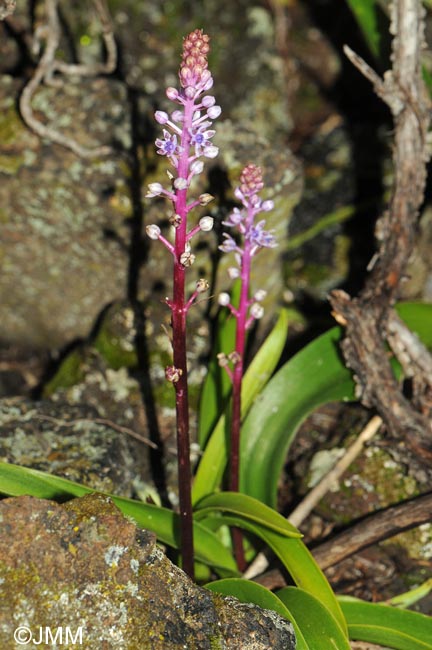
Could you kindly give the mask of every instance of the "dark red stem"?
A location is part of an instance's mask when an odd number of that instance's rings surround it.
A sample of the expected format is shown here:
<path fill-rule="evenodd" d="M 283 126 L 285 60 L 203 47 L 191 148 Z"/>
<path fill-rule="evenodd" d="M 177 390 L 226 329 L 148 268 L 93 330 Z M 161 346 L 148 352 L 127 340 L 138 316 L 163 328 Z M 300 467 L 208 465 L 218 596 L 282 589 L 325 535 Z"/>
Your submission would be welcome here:
<path fill-rule="evenodd" d="M 241 407 L 241 396 L 244 366 L 244 358 L 246 343 L 246 324 L 248 315 L 251 256 L 251 246 L 246 240 L 243 252 L 241 266 L 241 289 L 239 305 L 236 317 L 237 319 L 235 350 L 238 358 L 233 370 L 232 383 L 232 409 L 231 432 L 229 487 L 230 491 L 239 492 L 240 458 Z M 232 530 L 232 537 L 234 554 L 239 570 L 244 571 L 246 567 L 246 562 L 244 554 L 242 532 L 237 527 Z"/>
<path fill-rule="evenodd" d="M 178 467 L 178 480 L 182 568 L 194 580 L 193 514 L 192 510 L 189 420 L 188 377 L 186 349 L 186 320 L 187 310 L 185 298 L 185 266 L 180 261 L 180 257 L 185 251 L 187 239 L 187 189 L 176 190 L 176 201 L 174 205 L 174 210 L 180 217 L 180 222 L 176 228 L 174 268 L 173 273 L 173 299 L 171 304 L 172 314 L 173 346 L 173 359 L 175 368 L 179 370 L 179 380 L 175 383 Z M 178 178 L 187 179 L 189 170 L 190 130 L 195 102 L 190 101 L 185 103 L 184 124 L 181 141 L 182 153 L 178 167 Z"/>

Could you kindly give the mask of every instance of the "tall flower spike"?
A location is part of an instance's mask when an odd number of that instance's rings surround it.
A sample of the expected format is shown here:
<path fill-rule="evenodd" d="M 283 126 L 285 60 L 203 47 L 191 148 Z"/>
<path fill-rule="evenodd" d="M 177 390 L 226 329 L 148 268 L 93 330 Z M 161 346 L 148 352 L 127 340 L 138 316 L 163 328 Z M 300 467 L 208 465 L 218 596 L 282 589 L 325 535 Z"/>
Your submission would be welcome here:
<path fill-rule="evenodd" d="M 212 216 L 202 216 L 196 225 L 189 229 L 188 218 L 193 208 L 207 205 L 212 198 L 209 194 L 203 194 L 197 199 L 188 202 L 188 193 L 195 177 L 203 172 L 204 164 L 201 158 L 214 158 L 218 153 L 218 148 L 212 144 L 211 140 L 215 133 L 211 123 L 219 116 L 221 110 L 213 96 L 204 94 L 213 86 L 213 79 L 208 69 L 209 37 L 197 28 L 184 39 L 182 59 L 179 70 L 180 90 L 171 87 L 166 90 L 167 98 L 177 105 L 171 113 L 159 110 L 155 114 L 155 119 L 162 127 L 162 136 L 156 139 L 157 154 L 167 157 L 175 171 L 168 173 L 170 186 L 167 190 L 159 183 L 150 183 L 146 197 L 163 197 L 172 203 L 172 215 L 169 220 L 175 231 L 174 245 L 162 235 L 161 230 L 156 223 L 146 227 L 148 237 L 162 243 L 173 256 L 173 297 L 165 300 L 172 313 L 172 333 L 173 363 L 166 368 L 166 378 L 173 384 L 176 394 L 176 407 L 180 519 L 183 568 L 192 577 L 194 569 L 193 552 L 188 391 L 188 380 L 186 350 L 186 314 L 197 298 L 208 286 L 205 280 L 201 279 L 188 299 L 185 295 L 185 274 L 196 258 L 191 248 L 191 240 L 197 233 L 210 231 L 213 226 Z"/>

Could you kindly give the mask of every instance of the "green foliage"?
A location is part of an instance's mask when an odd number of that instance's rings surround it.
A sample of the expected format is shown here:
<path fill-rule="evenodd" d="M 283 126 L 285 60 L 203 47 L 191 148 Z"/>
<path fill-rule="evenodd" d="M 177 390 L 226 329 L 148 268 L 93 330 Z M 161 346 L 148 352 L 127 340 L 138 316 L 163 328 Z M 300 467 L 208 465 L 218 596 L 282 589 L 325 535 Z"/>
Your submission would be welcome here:
<path fill-rule="evenodd" d="M 241 485 L 245 493 L 218 492 L 227 461 L 225 417 L 220 417 L 209 438 L 197 476 L 195 491 L 194 532 L 196 560 L 202 568 L 202 576 L 208 578 L 210 568 L 222 577 L 238 575 L 229 542 L 220 532 L 227 527 L 239 527 L 268 547 L 280 559 L 296 585 L 273 594 L 264 588 L 244 580 L 230 579 L 214 582 L 209 588 L 273 609 L 293 622 L 299 650 L 349 650 L 348 638 L 383 644 L 396 650 L 432 650 L 432 619 L 392 607 L 336 598 L 324 574 L 303 542 L 297 529 L 267 504 L 274 504 L 278 479 L 287 452 L 301 423 L 316 407 L 329 401 L 354 399 L 354 382 L 340 355 L 339 344 L 343 331 L 336 327 L 316 339 L 281 367 L 271 379 L 286 339 L 287 313 L 283 310 L 278 321 L 251 364 L 245 376 L 241 462 L 242 466 Z M 9 495 L 30 494 L 41 498 L 63 500 L 92 492 L 90 488 L 36 470 L 0 462 L 0 492 Z M 179 549 L 179 516 L 168 509 L 108 494 L 125 515 L 133 518 L 138 525 L 153 531 L 162 543 Z M 406 303 L 398 307 L 399 314 L 426 345 L 432 349 L 432 305 Z M 217 400 L 212 400 L 213 414 L 204 422 L 203 429 L 209 431 L 217 409 Z M 214 381 L 207 394 L 218 390 L 218 383 Z"/>
<path fill-rule="evenodd" d="M 380 57 L 381 52 L 382 38 L 389 32 L 380 28 L 380 15 L 382 16 L 381 8 L 377 0 L 346 0 L 355 17 L 367 43 L 371 51 L 378 60 Z"/>
<path fill-rule="evenodd" d="M 277 322 L 273 329 L 250 364 L 243 378 L 242 399 L 242 417 L 246 414 L 256 396 L 270 378 L 275 369 L 286 341 L 288 323 L 287 310 L 282 310 Z M 212 493 L 220 486 L 228 457 L 227 450 L 228 427 L 226 415 L 221 415 L 207 443 L 196 474 L 193 489 L 193 502 L 195 503 L 205 496 Z M 215 404 L 217 400 L 212 400 L 209 409 Z M 207 410 L 207 404 L 202 404 L 201 408 Z M 208 422 L 213 419 L 213 415 L 209 414 Z"/>
<path fill-rule="evenodd" d="M 349 635 L 352 640 L 357 640 L 380 644 L 396 650 L 432 650 L 432 618 L 419 613 L 395 608 L 386 605 L 367 603 L 356 599 L 345 597 L 339 597 L 339 601 L 348 624 Z"/>
<path fill-rule="evenodd" d="M 241 460 L 241 490 L 273 507 L 276 503 L 277 485 L 287 453 L 300 425 L 311 412 L 319 406 L 332 401 L 345 401 L 354 399 L 355 385 L 350 372 L 345 366 L 338 346 L 344 331 L 340 327 L 335 327 L 313 341 L 293 357 L 276 373 L 256 399 L 245 420 L 242 431 Z M 428 348 L 432 349 L 432 304 L 404 303 L 397 307 L 400 316 Z M 214 448 L 213 450 L 213 463 L 217 462 Z"/>
<path fill-rule="evenodd" d="M 285 537 L 294 538 L 298 538 L 302 537 L 301 533 L 281 515 L 276 511 L 256 500 L 244 494 L 232 492 L 223 492 L 210 495 L 201 500 L 195 507 L 195 516 L 196 520 L 201 520 L 217 512 L 230 514 L 245 519 L 277 533 Z"/>
<path fill-rule="evenodd" d="M 345 622 L 342 628 L 338 621 L 319 599 L 302 589 L 287 587 L 275 593 L 288 609 L 299 630 L 304 647 L 311 650 L 350 650 Z M 302 644 L 298 644 L 299 649 Z"/>
<path fill-rule="evenodd" d="M 296 584 L 323 603 L 332 614 L 342 628 L 346 627 L 340 607 L 326 578 L 302 540 L 292 534 L 299 532 L 285 520 L 277 514 L 251 517 L 250 511 L 254 500 L 246 501 L 243 509 L 239 499 L 234 509 L 230 493 L 222 494 L 219 499 L 213 496 L 205 498 L 201 503 L 205 511 L 205 518 L 201 518 L 199 509 L 197 514 L 202 524 L 214 530 L 223 526 L 234 526 L 242 528 L 264 542 L 282 562 Z M 220 508 L 229 513 L 234 511 L 234 515 L 228 514 L 215 514 Z M 261 512 L 265 511 L 262 503 L 260 505 Z M 275 531 L 274 523 L 275 521 L 277 529 Z M 212 505 L 214 512 L 210 512 Z"/>

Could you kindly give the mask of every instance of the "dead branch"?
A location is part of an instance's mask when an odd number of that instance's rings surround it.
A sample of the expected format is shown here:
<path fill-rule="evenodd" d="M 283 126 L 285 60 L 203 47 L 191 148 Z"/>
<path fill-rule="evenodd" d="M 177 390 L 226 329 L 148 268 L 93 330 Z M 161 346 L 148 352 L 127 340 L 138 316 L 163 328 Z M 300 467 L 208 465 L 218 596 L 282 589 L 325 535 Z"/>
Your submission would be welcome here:
<path fill-rule="evenodd" d="M 72 65 L 56 59 L 56 54 L 59 46 L 61 30 L 57 6 L 59 0 L 45 0 L 46 16 L 46 23 L 38 28 L 34 35 L 36 51 L 41 50 L 41 40 L 45 41 L 43 52 L 32 77 L 21 93 L 19 103 L 21 115 L 28 127 L 38 135 L 71 150 L 79 156 L 85 158 L 104 156 L 113 152 L 109 146 L 89 148 L 81 145 L 73 139 L 42 123 L 35 117 L 32 106 L 32 99 L 37 90 L 42 83 L 50 85 L 61 85 L 62 81 L 54 74 L 58 72 L 64 75 L 92 76 L 103 73 L 108 74 L 115 69 L 117 61 L 117 52 L 110 15 L 105 0 L 94 0 L 94 4 L 102 26 L 102 34 L 106 49 L 107 57 L 104 63 Z"/>
<path fill-rule="evenodd" d="M 393 0 L 391 7 L 391 31 L 393 35 L 392 69 L 386 72 L 382 81 L 365 62 L 348 48 L 346 52 L 352 62 L 373 84 L 375 90 L 391 110 L 395 124 L 394 160 L 394 186 L 389 208 L 378 220 L 376 230 L 378 250 L 369 266 L 370 271 L 363 290 L 358 297 L 352 298 L 343 291 L 333 291 L 330 298 L 336 320 L 346 328 L 342 349 L 347 365 L 353 370 L 357 386 L 358 396 L 365 405 L 375 407 L 392 434 L 403 439 L 415 449 L 427 452 L 431 445 L 432 426 L 431 422 L 432 360 L 427 350 L 418 353 L 420 343 L 411 332 L 409 336 L 392 308 L 398 297 L 408 261 L 413 250 L 418 216 L 423 199 L 426 179 L 426 165 L 428 158 L 426 135 L 429 123 L 430 103 L 423 85 L 420 61 L 420 54 L 424 39 L 424 11 L 420 0 Z M 409 399 L 404 395 L 391 367 L 387 344 L 391 345 L 392 350 L 405 371 L 420 373 L 421 377 L 415 399 Z"/>
<path fill-rule="evenodd" d="M 321 544 L 312 551 L 315 559 L 321 568 L 325 569 L 338 563 L 357 552 L 383 540 L 388 539 L 402 532 L 431 521 L 432 503 L 432 492 L 377 512 L 373 513 L 330 540 Z"/>
<path fill-rule="evenodd" d="M 432 509 L 432 493 L 428 493 L 371 514 L 365 517 L 339 534 L 321 544 L 311 551 L 320 568 L 326 569 L 337 564 L 356 553 L 381 541 L 386 540 L 400 533 L 430 522 Z M 285 587 L 286 581 L 279 569 L 274 569 L 253 579 L 270 589 Z"/>

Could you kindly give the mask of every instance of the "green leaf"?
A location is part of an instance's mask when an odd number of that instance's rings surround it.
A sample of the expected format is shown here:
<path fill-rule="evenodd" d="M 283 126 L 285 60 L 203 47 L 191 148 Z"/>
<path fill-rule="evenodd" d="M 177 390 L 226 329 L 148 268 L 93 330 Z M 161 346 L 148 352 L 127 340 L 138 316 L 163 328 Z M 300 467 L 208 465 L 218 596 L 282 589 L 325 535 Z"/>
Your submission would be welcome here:
<path fill-rule="evenodd" d="M 407 608 L 416 603 L 421 599 L 427 596 L 432 590 L 432 578 L 430 578 L 424 582 L 420 585 L 403 593 L 397 595 L 386 601 L 386 604 L 397 607 L 402 608 Z"/>
<path fill-rule="evenodd" d="M 407 610 L 403 610 L 385 605 L 373 603 L 367 603 L 356 599 L 345 597 L 338 597 L 339 601 L 347 621 L 350 639 L 380 644 L 398 650 L 432 650 L 432 618 L 423 614 Z"/>
<path fill-rule="evenodd" d="M 96 491 L 90 488 L 56 476 L 34 469 L 22 467 L 8 463 L 0 462 L 0 493 L 12 496 L 29 495 L 40 498 L 55 500 L 66 500 L 72 497 L 79 497 Z M 160 541 L 175 548 L 179 548 L 179 525 L 178 516 L 168 509 L 122 497 L 104 493 L 106 496 L 110 497 L 123 514 L 133 518 L 140 527 L 153 531 Z M 234 575 L 238 574 L 234 560 L 230 552 L 209 529 L 196 522 L 194 526 L 194 533 L 196 560 L 213 567 L 222 574 Z"/>
<path fill-rule="evenodd" d="M 205 585 L 207 589 L 225 596 L 232 596 L 244 603 L 253 603 L 264 609 L 272 610 L 276 612 L 284 618 L 290 620 L 289 612 L 281 600 L 270 591 L 257 583 L 239 578 L 228 578 L 211 582 Z"/>
<path fill-rule="evenodd" d="M 384 17 L 384 15 L 377 1 L 378 0 L 346 0 L 357 21 L 364 35 L 366 42 L 376 59 L 380 59 L 382 39 L 388 34 L 388 29 L 384 32 L 384 26 L 380 27 L 380 23 Z"/>
<path fill-rule="evenodd" d="M 350 650 L 350 645 L 346 635 L 338 622 L 321 601 L 309 593 L 301 589 L 292 587 L 287 587 L 276 592 L 276 595 L 287 608 L 292 616 L 293 616 L 306 644 L 306 647 L 312 650 Z"/>
<path fill-rule="evenodd" d="M 344 330 L 336 326 L 313 341 L 299 352 L 282 367 L 267 384 L 251 408 L 242 427 L 241 442 L 240 481 L 241 491 L 273 507 L 276 503 L 278 481 L 289 449 L 300 425 L 315 408 L 328 402 L 353 400 L 355 388 L 351 373 L 345 366 L 338 347 Z M 432 304 L 402 303 L 396 307 L 399 315 L 427 347 L 432 348 Z M 217 463 L 218 450 L 214 449 L 213 463 Z"/>
<path fill-rule="evenodd" d="M 205 518 L 210 514 L 216 511 L 225 512 L 247 519 L 284 536 L 298 538 L 303 537 L 301 533 L 281 515 L 276 511 L 272 509 L 253 498 L 243 494 L 231 492 L 221 492 L 203 498 L 195 507 L 195 520 L 200 520 Z"/>
<path fill-rule="evenodd" d="M 274 371 L 286 341 L 288 323 L 287 310 L 282 310 L 273 329 L 253 359 L 244 376 L 242 388 L 242 418 L 247 413 L 255 397 L 268 381 Z M 201 460 L 195 477 L 193 489 L 193 502 L 195 503 L 203 497 L 215 491 L 221 483 L 227 460 L 227 447 L 226 440 L 229 435 L 226 429 L 226 418 L 224 414 L 219 420 L 208 442 Z M 201 408 L 205 408 L 204 403 Z"/>
<path fill-rule="evenodd" d="M 274 507 L 276 503 L 277 485 L 288 450 L 301 423 L 315 408 L 330 401 L 354 399 L 354 384 L 350 372 L 343 364 L 339 350 L 339 342 L 341 338 L 341 328 L 335 327 L 315 340 L 300 351 L 282 367 L 268 383 L 255 402 L 244 422 L 241 434 L 240 490 Z"/>
<path fill-rule="evenodd" d="M 298 538 L 289 538 L 268 528 L 239 515 L 221 515 L 213 514 L 202 520 L 202 524 L 214 530 L 222 526 L 235 526 L 245 529 L 260 539 L 277 555 L 298 586 L 317 598 L 332 614 L 343 630 L 347 627 L 339 604 L 325 576 L 317 564 L 312 555 L 303 542 Z"/>

